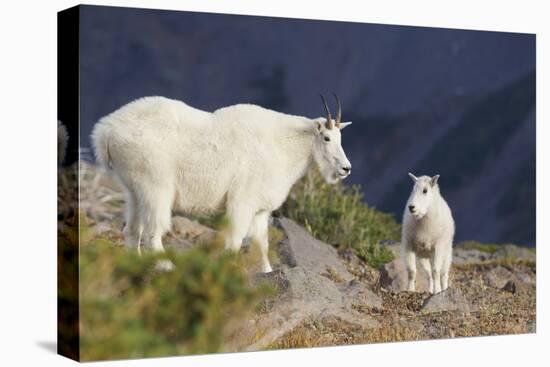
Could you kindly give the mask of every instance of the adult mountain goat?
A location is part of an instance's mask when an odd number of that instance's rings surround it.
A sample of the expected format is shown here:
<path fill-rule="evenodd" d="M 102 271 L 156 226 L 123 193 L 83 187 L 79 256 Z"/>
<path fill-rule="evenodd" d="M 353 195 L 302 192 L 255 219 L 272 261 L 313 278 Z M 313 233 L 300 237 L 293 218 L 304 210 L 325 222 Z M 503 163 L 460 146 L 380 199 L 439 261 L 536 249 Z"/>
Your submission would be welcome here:
<path fill-rule="evenodd" d="M 440 194 L 438 183 L 439 175 L 432 177 L 425 176 L 417 177 L 410 173 L 408 174 L 414 182 L 414 186 L 406 205 L 403 218 L 402 239 L 402 253 L 405 259 L 408 272 L 408 291 L 415 291 L 416 269 L 416 257 L 419 256 L 419 262 L 428 274 L 430 293 L 438 293 L 448 288 L 449 273 L 452 260 L 452 246 L 455 229 L 455 225 L 449 206 Z"/>
<path fill-rule="evenodd" d="M 95 126 L 92 137 L 97 159 L 101 164 L 115 172 L 127 192 L 126 225 L 123 231 L 126 246 L 140 251 L 140 242 L 156 251 L 163 251 L 161 237 L 171 227 L 171 210 L 186 212 L 226 210 L 230 226 L 225 242 L 226 249 L 238 251 L 245 237 L 250 236 L 261 248 L 262 272 L 272 271 L 268 258 L 268 221 L 271 212 L 281 206 L 295 182 L 301 178 L 312 163 L 316 163 L 327 183 L 335 183 L 351 174 L 351 165 L 341 146 L 341 130 L 352 122 L 341 122 L 341 107 L 339 99 L 335 95 L 338 105 L 337 119 L 332 119 L 326 100 L 322 97 L 327 117 L 311 118 L 280 113 L 254 105 L 240 104 L 219 109 L 212 113 L 193 108 L 180 101 L 159 97 L 148 97 L 135 100 L 100 120 Z"/>

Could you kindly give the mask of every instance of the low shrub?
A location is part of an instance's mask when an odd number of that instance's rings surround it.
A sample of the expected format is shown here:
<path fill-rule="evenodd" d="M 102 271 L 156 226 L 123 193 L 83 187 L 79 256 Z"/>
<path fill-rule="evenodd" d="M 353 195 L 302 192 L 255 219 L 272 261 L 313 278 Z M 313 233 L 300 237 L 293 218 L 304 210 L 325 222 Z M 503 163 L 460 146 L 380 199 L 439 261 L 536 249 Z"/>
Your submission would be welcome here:
<path fill-rule="evenodd" d="M 81 234 L 80 263 L 80 308 L 81 360 L 94 360 L 124 358 L 137 358 L 170 355 L 219 352 L 222 348 L 225 336 L 244 320 L 247 313 L 252 311 L 270 290 L 264 286 L 253 287 L 243 269 L 240 256 L 224 251 L 215 243 L 197 247 L 183 253 L 168 252 L 164 254 L 145 253 L 141 256 L 114 245 L 107 240 L 95 236 L 85 229 Z M 159 261 L 170 260 L 175 266 L 173 271 L 164 272 L 157 270 Z"/>
<path fill-rule="evenodd" d="M 379 243 L 384 240 L 398 240 L 400 236 L 400 226 L 391 215 L 379 211 L 365 204 L 360 185 L 348 187 L 340 183 L 333 185 L 326 184 L 320 175 L 316 170 L 311 170 L 304 178 L 295 185 L 281 210 L 281 214 L 303 225 L 314 237 L 338 247 L 351 247 L 357 255 L 367 262 L 371 266 L 377 268 L 394 258 L 393 253 Z"/>

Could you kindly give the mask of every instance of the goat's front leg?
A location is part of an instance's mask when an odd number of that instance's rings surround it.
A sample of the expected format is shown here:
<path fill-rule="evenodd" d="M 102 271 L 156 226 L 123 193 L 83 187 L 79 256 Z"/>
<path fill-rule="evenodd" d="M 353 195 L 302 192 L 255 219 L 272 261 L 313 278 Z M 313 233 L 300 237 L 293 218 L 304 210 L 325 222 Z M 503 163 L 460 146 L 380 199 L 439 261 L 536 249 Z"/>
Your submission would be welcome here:
<path fill-rule="evenodd" d="M 262 272 L 267 273 L 272 271 L 268 256 L 269 245 L 268 238 L 268 228 L 269 212 L 265 211 L 261 212 L 255 216 L 252 222 L 250 233 L 255 244 L 259 246 L 260 251 L 261 255 L 261 264 Z"/>
<path fill-rule="evenodd" d="M 450 243 L 447 248 L 447 249 L 443 263 L 442 276 L 442 291 L 446 290 L 448 288 L 449 280 L 449 274 L 452 262 L 452 243 Z"/>
<path fill-rule="evenodd" d="M 420 263 L 427 274 L 429 281 L 428 289 L 429 293 L 433 294 L 434 292 L 434 284 L 432 275 L 432 271 L 431 267 L 430 260 L 429 258 L 420 258 Z"/>
<path fill-rule="evenodd" d="M 434 294 L 440 293 L 442 289 L 441 286 L 441 279 L 444 260 L 444 254 L 442 250 L 436 245 L 434 254 L 431 260 L 432 271 L 432 275 L 434 287 Z"/>
<path fill-rule="evenodd" d="M 416 289 L 415 285 L 416 281 L 416 255 L 410 248 L 406 247 L 404 251 L 404 258 L 407 270 L 408 279 L 408 283 L 407 290 L 410 291 L 415 291 Z"/>
<path fill-rule="evenodd" d="M 230 250 L 234 252 L 238 252 L 242 245 L 243 240 L 246 236 L 248 232 L 251 225 L 252 220 L 254 216 L 252 211 L 250 211 L 245 208 L 234 208 L 228 212 L 229 219 L 230 223 L 229 228 L 229 232 L 225 239 L 225 249 Z"/>

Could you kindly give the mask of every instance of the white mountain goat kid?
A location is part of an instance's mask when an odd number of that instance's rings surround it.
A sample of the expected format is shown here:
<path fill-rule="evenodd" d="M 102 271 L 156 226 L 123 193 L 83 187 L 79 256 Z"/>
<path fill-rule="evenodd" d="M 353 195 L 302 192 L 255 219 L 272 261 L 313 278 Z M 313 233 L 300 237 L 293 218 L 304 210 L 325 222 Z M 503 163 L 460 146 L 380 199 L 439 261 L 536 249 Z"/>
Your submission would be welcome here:
<path fill-rule="evenodd" d="M 352 122 L 341 122 L 341 106 L 337 95 L 338 113 L 333 121 L 325 99 L 321 95 L 327 116 L 314 119 L 281 113 L 254 105 L 242 104 L 222 108 L 212 113 L 193 108 L 180 101 L 159 97 L 146 97 L 133 101 L 100 120 L 95 127 L 92 135 L 97 161 L 114 172 L 126 190 L 126 225 L 123 231 L 126 246 L 140 251 L 140 242 L 156 251 L 164 251 L 161 236 L 171 228 L 171 210 L 187 212 L 225 210 L 230 222 L 229 231 L 225 241 L 225 248 L 238 251 L 245 237 L 250 236 L 260 247 L 263 273 L 272 271 L 268 258 L 268 221 L 271 212 L 281 206 L 295 182 L 303 176 L 312 163 L 316 163 L 326 182 L 335 183 L 351 173 L 351 165 L 342 148 L 340 131 Z"/>
<path fill-rule="evenodd" d="M 448 288 L 449 273 L 452 260 L 452 248 L 455 226 L 451 211 L 448 205 L 441 195 L 438 184 L 439 174 L 433 177 L 423 176 L 418 178 L 411 173 L 409 175 L 415 184 L 407 202 L 403 217 L 402 240 L 402 251 L 408 272 L 408 291 L 415 291 L 416 271 L 416 257 L 419 256 L 419 262 L 428 274 L 429 280 L 429 293 L 438 293 Z"/>

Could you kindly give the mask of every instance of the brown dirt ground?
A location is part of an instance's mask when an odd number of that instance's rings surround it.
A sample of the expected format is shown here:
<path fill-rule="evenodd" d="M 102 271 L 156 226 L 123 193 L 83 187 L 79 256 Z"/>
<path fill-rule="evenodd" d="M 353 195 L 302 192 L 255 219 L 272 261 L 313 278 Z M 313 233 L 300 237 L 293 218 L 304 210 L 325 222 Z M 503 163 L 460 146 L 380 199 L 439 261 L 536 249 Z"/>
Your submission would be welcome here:
<path fill-rule="evenodd" d="M 422 340 L 428 339 L 527 333 L 535 331 L 536 315 L 536 289 L 535 285 L 536 269 L 534 264 L 509 261 L 505 264 L 498 262 L 453 267 L 451 286 L 459 288 L 474 311 L 469 313 L 454 311 L 450 312 L 424 313 L 421 309 L 424 302 L 430 295 L 426 293 L 406 292 L 394 292 L 379 288 L 374 290 L 383 300 L 383 309 L 377 309 L 358 307 L 357 310 L 378 320 L 381 326 L 375 329 L 364 329 L 333 317 L 320 320 L 309 320 L 283 336 L 269 347 L 274 349 L 314 347 L 337 345 Z M 503 265 L 513 272 L 526 274 L 533 283 L 524 285 L 513 294 L 509 291 L 488 287 L 483 279 L 484 273 L 499 265 Z M 363 281 L 374 284 L 377 271 L 370 269 Z"/>

